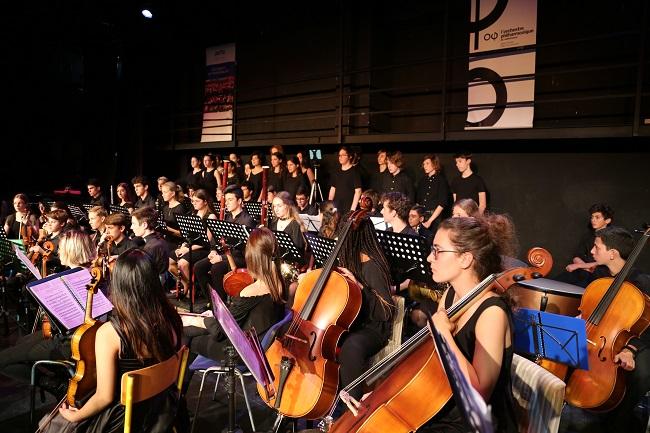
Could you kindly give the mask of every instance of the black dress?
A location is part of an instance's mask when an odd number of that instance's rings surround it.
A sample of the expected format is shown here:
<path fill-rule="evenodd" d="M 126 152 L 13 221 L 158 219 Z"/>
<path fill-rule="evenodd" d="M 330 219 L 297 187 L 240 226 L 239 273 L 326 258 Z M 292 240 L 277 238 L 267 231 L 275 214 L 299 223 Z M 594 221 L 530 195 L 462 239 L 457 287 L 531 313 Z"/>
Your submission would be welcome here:
<path fill-rule="evenodd" d="M 257 201 L 260 195 L 262 188 L 262 181 L 263 171 L 258 172 L 260 173 L 255 174 L 251 173 L 248 180 L 252 186 L 252 193 L 253 201 Z"/>
<path fill-rule="evenodd" d="M 486 403 L 492 408 L 495 432 L 512 433 L 517 433 L 517 424 L 510 378 L 513 353 L 513 345 L 504 348 L 504 352 L 499 376 L 490 398 Z M 511 334 L 513 329 L 510 310 L 505 300 L 500 297 L 491 297 L 484 300 L 471 317 L 455 335 L 454 340 L 467 360 L 472 363 L 476 343 L 475 328 L 480 315 L 489 307 L 496 306 L 506 312 L 509 319 Z M 462 417 L 460 412 L 453 398 L 434 417 L 417 432 L 435 432 L 468 433 L 472 431 Z M 452 306 L 455 293 L 454 289 L 450 288 L 445 299 L 445 309 Z"/>

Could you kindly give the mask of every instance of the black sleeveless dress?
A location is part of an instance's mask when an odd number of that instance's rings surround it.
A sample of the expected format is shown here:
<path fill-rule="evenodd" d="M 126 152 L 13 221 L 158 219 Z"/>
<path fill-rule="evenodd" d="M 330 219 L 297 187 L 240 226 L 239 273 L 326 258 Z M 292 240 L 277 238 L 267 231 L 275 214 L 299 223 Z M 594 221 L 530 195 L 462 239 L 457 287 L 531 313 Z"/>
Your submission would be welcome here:
<path fill-rule="evenodd" d="M 514 401 L 512 393 L 510 376 L 513 353 L 512 345 L 504 349 L 502 364 L 498 379 L 489 401 L 487 403 L 492 409 L 495 432 L 512 433 L 517 433 L 517 423 L 514 410 Z M 491 297 L 484 300 L 470 318 L 454 337 L 454 340 L 465 357 L 471 362 L 473 358 L 476 340 L 475 331 L 476 324 L 481 314 L 489 307 L 496 306 L 504 310 L 508 315 L 511 333 L 513 328 L 510 309 L 505 300 L 500 297 Z M 452 398 L 435 417 L 418 430 L 418 432 L 433 432 L 468 433 L 472 431 L 462 417 L 460 411 Z M 450 288 L 445 299 L 445 309 L 452 306 L 455 293 L 454 289 Z"/>

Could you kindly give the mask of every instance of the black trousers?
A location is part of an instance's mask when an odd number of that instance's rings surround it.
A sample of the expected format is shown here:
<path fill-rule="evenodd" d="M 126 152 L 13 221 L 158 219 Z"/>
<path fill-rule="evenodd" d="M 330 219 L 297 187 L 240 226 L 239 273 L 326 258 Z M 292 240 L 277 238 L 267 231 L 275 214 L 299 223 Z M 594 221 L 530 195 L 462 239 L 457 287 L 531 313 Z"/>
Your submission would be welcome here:
<path fill-rule="evenodd" d="M 194 266 L 194 273 L 196 280 L 199 284 L 202 291 L 209 298 L 209 285 L 216 291 L 223 300 L 228 299 L 223 287 L 223 278 L 230 270 L 230 268 L 227 261 L 222 261 L 212 265 L 207 257 L 196 262 Z M 241 267 L 245 267 L 245 262 L 244 258 L 238 255 L 233 255 L 234 260 L 238 268 Z"/>
<path fill-rule="evenodd" d="M 338 359 L 340 364 L 340 385 L 341 389 L 348 385 L 367 370 L 370 357 L 374 355 L 378 352 L 385 346 L 387 339 L 382 337 L 379 333 L 373 330 L 365 328 L 350 332 L 345 338 L 342 344 Z M 360 385 L 348 392 L 351 396 L 358 400 L 363 396 L 363 390 Z"/>
<path fill-rule="evenodd" d="M 25 336 L 19 339 L 15 345 L 0 352 L 0 372 L 21 382 L 30 383 L 31 369 L 34 362 L 40 360 L 67 360 L 71 358 L 70 338 L 57 335 L 50 339 L 44 339 L 40 331 Z"/>

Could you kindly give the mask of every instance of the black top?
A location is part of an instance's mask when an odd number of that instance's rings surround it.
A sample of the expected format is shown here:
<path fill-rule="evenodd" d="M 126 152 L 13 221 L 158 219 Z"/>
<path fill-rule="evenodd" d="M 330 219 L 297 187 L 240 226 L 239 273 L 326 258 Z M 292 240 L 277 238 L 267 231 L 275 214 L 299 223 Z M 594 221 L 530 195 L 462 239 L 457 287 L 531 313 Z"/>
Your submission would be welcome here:
<path fill-rule="evenodd" d="M 257 334 L 260 338 L 270 327 L 281 320 L 284 314 L 284 306 L 274 302 L 270 294 L 246 297 L 236 296 L 232 298 L 228 308 L 242 330 L 246 330 L 254 328 Z M 227 337 L 218 322 L 214 317 L 208 317 L 204 319 L 204 324 L 208 332 L 218 341 L 225 341 Z M 215 359 L 219 359 L 223 353 L 217 353 Z"/>
<path fill-rule="evenodd" d="M 230 222 L 238 224 L 243 225 L 249 228 L 255 228 L 257 225 L 255 221 L 244 208 L 242 210 L 237 216 L 233 218 L 231 213 L 226 214 L 224 220 Z M 245 249 L 245 245 L 243 243 L 235 248 L 231 248 L 230 251 L 233 257 L 237 261 L 243 261 Z M 223 255 L 221 257 L 223 261 L 227 260 L 227 256 Z"/>
<path fill-rule="evenodd" d="M 202 179 L 202 171 L 198 171 L 197 173 L 193 173 L 191 170 L 186 176 L 185 179 L 186 187 L 191 186 L 195 189 L 197 189 L 201 187 Z"/>
<path fill-rule="evenodd" d="M 291 198 L 295 200 L 295 196 L 298 190 L 302 187 L 305 191 L 309 191 L 308 186 L 308 181 L 306 177 L 301 172 L 297 177 L 286 176 L 284 179 L 284 190 L 288 192 L 291 196 Z"/>
<path fill-rule="evenodd" d="M 267 186 L 273 186 L 276 193 L 284 190 L 285 186 L 284 186 L 286 178 L 286 172 L 287 171 L 283 170 L 278 173 L 274 173 L 273 168 L 271 168 L 268 173 L 267 180 Z"/>
<path fill-rule="evenodd" d="M 307 204 L 305 208 L 303 209 L 298 208 L 299 213 L 301 214 L 305 214 L 313 216 L 315 216 L 319 214 L 319 210 L 317 206 L 314 204 Z"/>
<path fill-rule="evenodd" d="M 159 275 L 167 271 L 169 264 L 169 256 L 168 245 L 159 233 L 154 232 L 154 233 L 148 235 L 143 238 L 145 243 L 142 249 L 150 255 L 154 263 L 154 266 Z"/>
<path fill-rule="evenodd" d="M 251 173 L 248 180 L 251 184 L 252 188 L 252 192 L 251 194 L 253 201 L 257 201 L 260 195 L 262 187 L 262 181 L 263 171 L 258 172 L 260 173 L 255 174 Z"/>
<path fill-rule="evenodd" d="M 381 173 L 377 168 L 377 171 L 373 172 L 370 182 L 370 188 L 380 194 L 384 192 L 385 185 L 387 184 L 390 173 L 387 168 Z"/>
<path fill-rule="evenodd" d="M 130 248 L 132 248 L 136 247 L 136 244 L 128 238 L 124 237 L 121 242 L 117 243 L 113 243 L 110 250 L 110 254 L 113 255 L 119 255 L 121 254 Z"/>
<path fill-rule="evenodd" d="M 425 175 L 418 183 L 416 194 L 416 202 L 432 213 L 438 206 L 446 208 L 449 201 L 449 187 L 445 176 L 441 173 L 437 173 L 430 176 Z"/>
<path fill-rule="evenodd" d="M 487 403 L 491 408 L 494 421 L 495 432 L 515 433 L 518 431 L 510 378 L 513 353 L 513 345 L 504 348 L 503 357 L 498 379 Z M 504 299 L 500 297 L 489 297 L 482 302 L 472 316 L 454 336 L 454 340 L 460 350 L 468 361 L 472 363 L 476 341 L 475 329 L 477 321 L 482 313 L 490 307 L 495 306 L 505 311 L 509 320 L 511 336 L 511 342 L 515 340 L 512 335 L 513 327 L 510 309 Z M 456 427 L 453 431 L 469 431 L 467 426 L 461 416 L 454 399 L 451 399 L 435 417 L 424 426 L 423 431 L 452 431 L 449 427 Z M 445 299 L 445 308 L 452 307 L 455 290 L 450 288 Z"/>
<path fill-rule="evenodd" d="M 421 224 L 417 227 L 417 233 L 419 236 L 424 238 L 428 247 L 431 247 L 434 236 L 434 233 L 430 230 L 426 228 Z"/>
<path fill-rule="evenodd" d="M 164 203 L 164 204 L 161 210 L 162 214 L 162 218 L 165 223 L 167 227 L 174 229 L 179 230 L 179 226 L 176 217 L 178 215 L 186 215 L 187 213 L 185 207 L 180 203 L 175 206 L 170 208 L 168 203 Z M 175 245 L 182 243 L 182 237 L 177 236 L 169 232 L 165 233 L 165 239 L 172 244 Z"/>
<path fill-rule="evenodd" d="M 301 230 L 300 225 L 297 221 L 292 219 L 288 225 L 284 228 L 283 232 L 287 233 L 297 248 L 299 252 L 303 253 L 302 261 L 299 263 L 302 265 L 306 264 L 308 259 L 307 248 L 307 244 L 304 236 Z M 274 218 L 269 225 L 269 229 L 277 232 L 278 219 Z"/>
<path fill-rule="evenodd" d="M 339 212 L 343 215 L 347 213 L 351 208 L 356 188 L 362 189 L 361 179 L 357 167 L 354 166 L 345 171 L 339 167 L 331 176 L 331 186 L 335 188 L 335 194 L 334 201 Z"/>
<path fill-rule="evenodd" d="M 465 178 L 458 176 L 452 180 L 451 185 L 452 193 L 456 194 L 456 201 L 467 198 L 472 199 L 478 204 L 479 202 L 479 192 L 486 192 L 486 187 L 484 181 L 479 175 L 473 173 L 469 177 Z"/>
<path fill-rule="evenodd" d="M 410 235 L 414 236 L 418 236 L 418 232 L 407 224 L 399 233 L 402 234 Z M 394 231 L 393 227 L 388 227 L 386 231 L 389 232 L 394 232 Z"/>
<path fill-rule="evenodd" d="M 16 212 L 8 216 L 5 221 L 5 224 L 9 225 L 10 228 L 6 235 L 8 239 L 20 239 L 20 234 L 21 222 L 16 217 Z M 35 215 L 29 213 L 28 218 L 29 223 L 33 226 L 37 219 Z"/>
<path fill-rule="evenodd" d="M 390 289 L 381 275 L 381 271 L 375 260 L 371 260 L 362 263 L 362 269 L 363 279 L 367 285 L 362 290 L 362 303 L 360 311 L 349 332 L 363 328 L 375 331 L 382 340 L 386 342 L 391 332 L 392 318 L 395 307 L 390 293 Z"/>
<path fill-rule="evenodd" d="M 400 192 L 410 199 L 412 202 L 415 198 L 415 195 L 412 181 L 405 172 L 401 171 L 395 175 L 390 174 L 385 178 L 385 182 L 383 192 Z"/>
<path fill-rule="evenodd" d="M 147 197 L 143 200 L 140 198 L 136 201 L 134 205 L 135 209 L 138 209 L 144 207 L 151 207 L 155 208 L 156 204 L 155 200 L 150 193 L 147 193 Z"/>
<path fill-rule="evenodd" d="M 591 251 L 594 245 L 595 235 L 595 231 L 591 229 L 581 237 L 577 250 L 574 253 L 574 257 L 578 257 L 586 263 L 590 263 L 594 261 Z"/>
<path fill-rule="evenodd" d="M 96 198 L 91 198 L 89 203 L 93 206 L 100 206 L 106 209 L 109 209 L 109 202 L 107 198 L 102 194 L 104 193 L 100 193 Z"/>
<path fill-rule="evenodd" d="M 201 188 L 205 189 L 213 200 L 216 196 L 216 191 L 218 186 L 218 182 L 214 174 L 218 174 L 215 169 L 211 170 L 212 171 L 203 170 L 201 174 L 202 178 L 200 184 Z"/>

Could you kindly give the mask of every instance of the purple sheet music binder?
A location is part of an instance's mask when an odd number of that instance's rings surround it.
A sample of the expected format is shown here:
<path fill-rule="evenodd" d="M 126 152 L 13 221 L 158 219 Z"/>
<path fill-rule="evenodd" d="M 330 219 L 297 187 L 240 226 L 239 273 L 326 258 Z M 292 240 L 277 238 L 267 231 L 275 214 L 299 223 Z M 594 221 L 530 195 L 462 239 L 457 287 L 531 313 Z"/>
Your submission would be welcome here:
<path fill-rule="evenodd" d="M 47 277 L 27 284 L 27 288 L 37 301 L 46 311 L 49 317 L 55 320 L 60 330 L 64 332 L 69 332 L 84 323 L 85 313 L 85 306 L 87 295 L 87 287 L 92 278 L 89 271 L 84 268 L 76 268 L 59 273 Z M 92 317 L 97 318 L 111 311 L 114 306 L 99 289 L 93 296 Z"/>
<path fill-rule="evenodd" d="M 267 396 L 267 400 L 273 396 L 275 392 L 273 385 L 273 377 L 270 367 L 262 349 L 254 329 L 243 332 L 225 304 L 214 290 L 210 290 L 214 316 L 219 323 L 233 346 L 257 382 L 266 389 Z"/>

